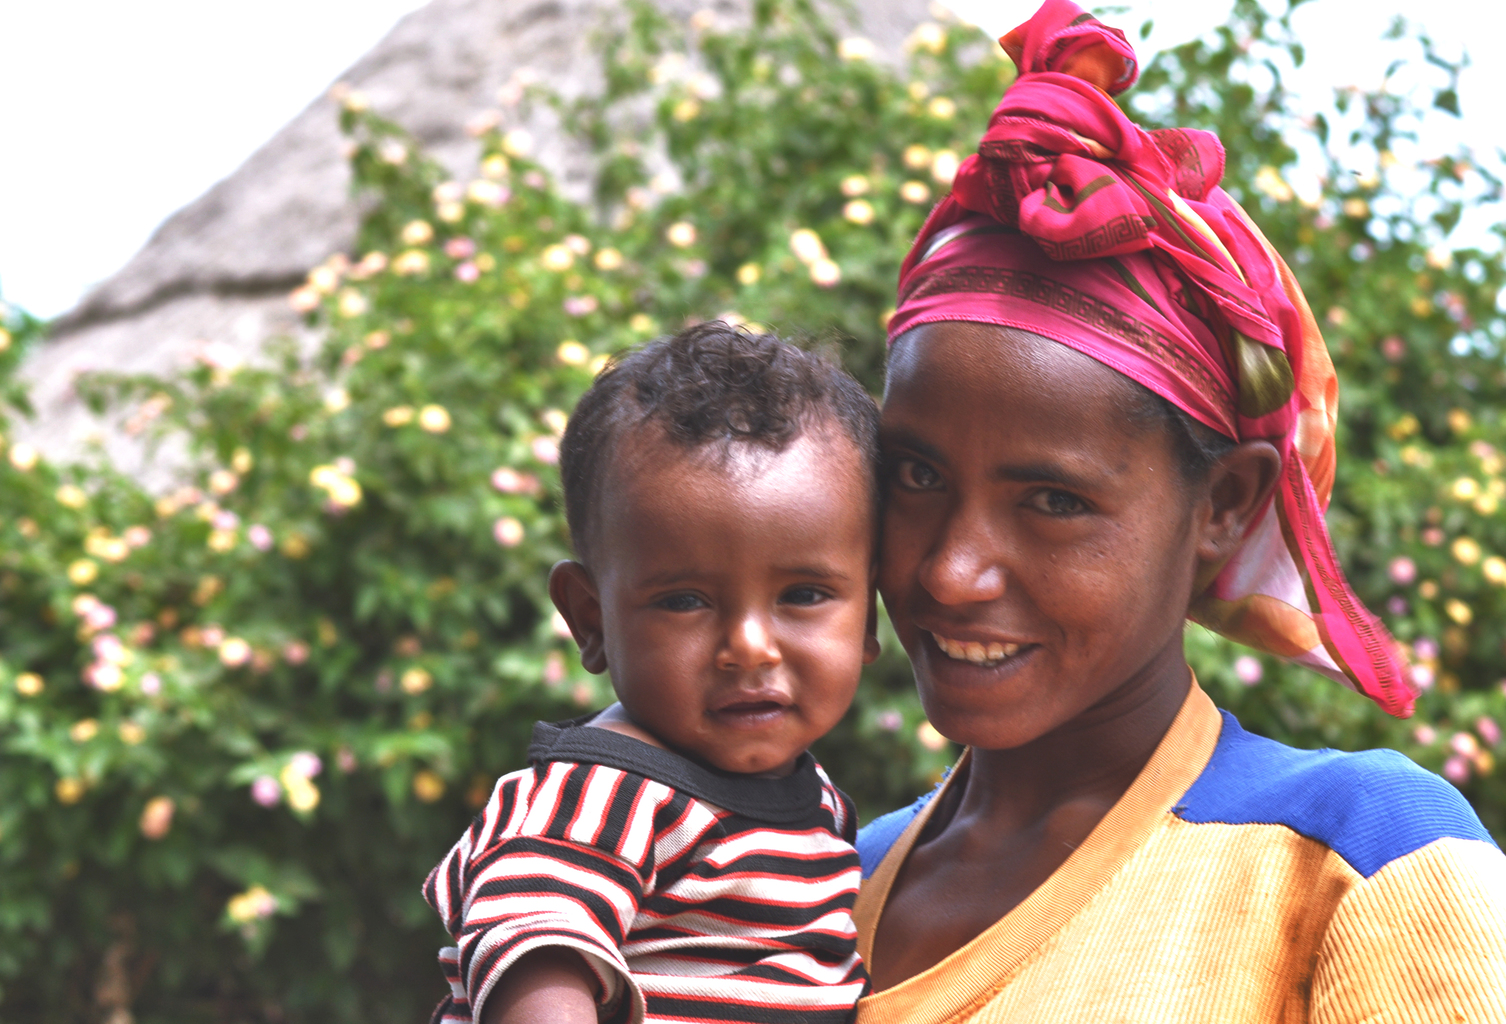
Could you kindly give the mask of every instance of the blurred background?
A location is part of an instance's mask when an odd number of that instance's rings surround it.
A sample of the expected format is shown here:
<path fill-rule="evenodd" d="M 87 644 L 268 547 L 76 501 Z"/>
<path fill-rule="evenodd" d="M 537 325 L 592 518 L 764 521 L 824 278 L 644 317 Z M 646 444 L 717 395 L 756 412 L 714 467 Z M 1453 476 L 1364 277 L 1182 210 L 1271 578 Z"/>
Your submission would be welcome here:
<path fill-rule="evenodd" d="M 520 765 L 532 720 L 567 718 L 610 699 L 605 682 L 584 672 L 543 591 L 547 566 L 570 550 L 558 503 L 556 445 L 572 404 L 610 354 L 697 319 L 763 324 L 834 352 L 876 393 L 899 259 L 1015 73 L 993 40 L 1033 8 L 885 0 L 853 10 L 792 0 L 621 3 L 436 0 L 432 2 L 10 7 L 0 14 L 7 149 L 0 168 L 0 1019 L 54 1021 L 400 1021 L 424 1015 L 443 991 L 433 953 L 446 939 L 417 888 L 504 772 Z M 1396 747 L 1459 786 L 1497 836 L 1506 836 L 1506 793 L 1496 763 L 1506 711 L 1506 471 L 1501 122 L 1465 47 L 1501 17 L 1439 2 L 1421 13 L 1316 0 L 1292 8 L 1236 3 L 1148 3 L 1104 10 L 1141 49 L 1142 83 L 1122 101 L 1145 125 L 1211 128 L 1228 147 L 1226 181 L 1301 277 L 1342 378 L 1341 461 L 1329 525 L 1358 592 L 1401 642 L 1422 695 L 1415 718 L 1397 722 L 1337 685 L 1188 628 L 1188 651 L 1203 685 L 1251 729 L 1299 746 Z M 817 753 L 867 818 L 915 798 L 956 754 L 920 711 L 902 654 L 889 630 L 851 714 Z"/>

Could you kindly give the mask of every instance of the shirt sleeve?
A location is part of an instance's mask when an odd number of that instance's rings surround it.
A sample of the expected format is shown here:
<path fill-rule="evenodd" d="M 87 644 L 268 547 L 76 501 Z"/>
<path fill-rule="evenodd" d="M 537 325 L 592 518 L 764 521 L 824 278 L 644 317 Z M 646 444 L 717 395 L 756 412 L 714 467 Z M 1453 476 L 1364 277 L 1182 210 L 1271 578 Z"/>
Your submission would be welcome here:
<path fill-rule="evenodd" d="M 486 999 L 504 973 L 523 955 L 538 948 L 563 946 L 577 950 L 595 974 L 603 1007 L 630 997 L 632 1019 L 642 1018 L 642 997 L 629 974 L 620 947 L 654 875 L 654 843 L 657 813 L 675 794 L 660 783 L 605 766 L 555 762 L 504 778 L 475 824 L 430 875 L 424 892 L 457 941 L 455 950 L 440 953 L 452 988 L 450 1013 L 457 1019 L 480 1018 Z"/>
<path fill-rule="evenodd" d="M 1484 841 L 1443 838 L 1388 864 L 1350 891 L 1339 905 L 1321 948 L 1312 989 L 1311 1018 L 1314 1024 L 1445 1024 L 1452 1022 L 1506 1024 L 1506 856 Z"/>

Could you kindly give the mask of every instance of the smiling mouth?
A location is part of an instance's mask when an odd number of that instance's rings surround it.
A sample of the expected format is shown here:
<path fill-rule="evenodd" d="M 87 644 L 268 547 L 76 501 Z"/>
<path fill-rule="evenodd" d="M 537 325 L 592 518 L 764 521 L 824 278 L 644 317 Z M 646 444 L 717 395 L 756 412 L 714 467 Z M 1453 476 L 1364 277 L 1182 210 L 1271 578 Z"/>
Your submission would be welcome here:
<path fill-rule="evenodd" d="M 940 650 L 949 658 L 981 666 L 996 666 L 1016 656 L 1027 646 L 1016 643 L 986 643 L 955 640 L 932 632 L 931 634 Z"/>

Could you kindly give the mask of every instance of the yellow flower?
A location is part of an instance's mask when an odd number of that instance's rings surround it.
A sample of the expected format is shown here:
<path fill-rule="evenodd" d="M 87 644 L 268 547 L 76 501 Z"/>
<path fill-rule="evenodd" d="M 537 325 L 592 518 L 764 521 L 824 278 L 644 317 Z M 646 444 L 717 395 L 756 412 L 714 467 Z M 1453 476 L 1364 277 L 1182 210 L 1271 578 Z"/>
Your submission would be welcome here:
<path fill-rule="evenodd" d="M 614 271 L 623 266 L 624 258 L 621 252 L 615 248 L 608 247 L 600 250 L 596 255 L 594 261 L 597 268 L 603 271 Z"/>
<path fill-rule="evenodd" d="M 502 148 L 506 154 L 515 158 L 528 156 L 533 148 L 533 136 L 525 129 L 518 128 L 510 130 L 504 134 L 502 141 Z"/>
<path fill-rule="evenodd" d="M 1497 585 L 1506 585 L 1506 560 L 1498 556 L 1489 556 L 1482 564 L 1482 572 L 1485 578 L 1490 582 Z"/>
<path fill-rule="evenodd" d="M 280 549 L 284 556 L 294 560 L 302 559 L 310 553 L 310 545 L 307 539 L 297 533 L 290 533 L 281 542 Z"/>
<path fill-rule="evenodd" d="M 508 174 L 510 167 L 506 157 L 499 154 L 493 154 L 485 159 L 481 165 L 482 174 L 488 179 L 499 180 L 503 178 Z"/>
<path fill-rule="evenodd" d="M 1358 219 L 1368 217 L 1370 210 L 1369 205 L 1363 198 L 1350 198 L 1341 205 L 1345 216 Z"/>
<path fill-rule="evenodd" d="M 827 288 L 835 286 L 841 279 L 841 270 L 838 264 L 828 258 L 823 258 L 812 263 L 810 267 L 810 279 L 820 287 Z"/>
<path fill-rule="evenodd" d="M 420 275 L 428 271 L 430 264 L 430 258 L 428 254 L 420 250 L 410 249 L 399 254 L 393 261 L 391 266 L 394 273 L 400 276 L 415 276 Z"/>
<path fill-rule="evenodd" d="M 934 154 L 931 166 L 931 172 L 933 177 L 938 183 L 949 186 L 955 177 L 960 165 L 959 156 L 952 150 L 940 150 Z"/>
<path fill-rule="evenodd" d="M 839 42 L 837 50 L 839 58 L 845 61 L 871 60 L 876 54 L 875 44 L 867 38 L 854 36 L 845 38 Z"/>
<path fill-rule="evenodd" d="M 451 425 L 451 416 L 443 406 L 435 404 L 430 404 L 423 407 L 419 412 L 417 417 L 419 426 L 428 433 L 439 434 L 448 431 Z"/>
<path fill-rule="evenodd" d="M 1480 488 L 1478 482 L 1472 478 L 1466 477 L 1460 477 L 1454 481 L 1451 487 L 1451 492 L 1454 498 L 1460 501 L 1473 501 L 1480 493 Z"/>
<path fill-rule="evenodd" d="M 906 49 L 911 50 L 922 49 L 934 54 L 940 54 L 947 46 L 947 37 L 946 30 L 940 25 L 932 21 L 928 21 L 920 24 L 912 31 L 905 43 Z"/>
<path fill-rule="evenodd" d="M 146 730 L 138 723 L 128 720 L 121 723 L 118 727 L 118 734 L 121 740 L 128 745 L 138 745 L 146 739 Z"/>
<path fill-rule="evenodd" d="M 853 174 L 844 178 L 840 186 L 843 195 L 851 198 L 867 194 L 870 189 L 869 179 L 863 174 Z"/>
<path fill-rule="evenodd" d="M 411 422 L 414 416 L 413 406 L 403 405 L 387 409 L 382 415 L 383 422 L 389 427 L 397 427 L 405 425 Z"/>
<path fill-rule="evenodd" d="M 84 507 L 88 500 L 87 494 L 78 486 L 71 484 L 66 484 L 59 487 L 55 494 L 55 499 L 61 504 L 68 508 L 77 509 Z"/>
<path fill-rule="evenodd" d="M 413 220 L 402 228 L 400 236 L 404 244 L 410 246 L 417 246 L 426 245 L 434 239 L 434 231 L 431 225 L 423 220 Z"/>
<path fill-rule="evenodd" d="M 948 742 L 947 738 L 938 731 L 929 721 L 924 721 L 917 728 L 917 738 L 923 747 L 932 751 L 939 751 L 945 748 Z"/>
<path fill-rule="evenodd" d="M 1487 516 L 1492 515 L 1498 510 L 1500 500 L 1494 493 L 1484 493 L 1474 500 L 1473 506 L 1479 514 Z"/>
<path fill-rule="evenodd" d="M 1451 546 L 1451 551 L 1456 560 L 1465 565 L 1472 565 L 1481 559 L 1482 551 L 1480 545 L 1472 539 L 1467 537 L 1458 537 Z"/>
<path fill-rule="evenodd" d="M 1254 181 L 1254 186 L 1256 190 L 1279 202 L 1287 202 L 1292 200 L 1295 194 L 1291 187 L 1283 178 L 1278 169 L 1270 165 L 1264 165 L 1257 171 Z"/>
<path fill-rule="evenodd" d="M 78 778 L 60 778 L 55 785 L 55 795 L 60 802 L 66 805 L 75 804 L 82 798 L 86 790 L 86 785 Z"/>
<path fill-rule="evenodd" d="M 333 415 L 338 413 L 349 407 L 351 400 L 348 392 L 343 388 L 333 388 L 324 396 L 323 403 L 326 411 Z"/>
<path fill-rule="evenodd" d="M 563 365 L 579 367 L 584 365 L 590 360 L 590 353 L 586 346 L 575 340 L 565 340 L 559 345 L 556 351 L 556 357 Z"/>
<path fill-rule="evenodd" d="M 671 111 L 673 119 L 682 123 L 692 120 L 699 115 L 701 108 L 699 101 L 694 98 L 688 97 L 677 102 Z"/>
<path fill-rule="evenodd" d="M 405 671 L 401 677 L 400 686 L 407 694 L 414 695 L 424 692 L 432 686 L 432 675 L 426 670 L 420 667 L 412 667 Z"/>
<path fill-rule="evenodd" d="M 422 770 L 415 775 L 412 786 L 415 795 L 421 802 L 432 803 L 438 800 L 443 796 L 445 789 L 445 784 L 442 778 L 432 771 L 428 770 Z"/>
<path fill-rule="evenodd" d="M 545 248 L 540 257 L 541 265 L 550 271 L 561 272 L 570 268 L 574 263 L 575 255 L 568 247 L 556 243 Z"/>
<path fill-rule="evenodd" d="M 1445 613 L 1459 625 L 1467 625 L 1472 621 L 1473 615 L 1472 609 L 1462 601 L 1457 599 L 1450 599 L 1445 604 Z"/>
<path fill-rule="evenodd" d="M 12 342 L 12 336 L 10 332 L 0 327 L 0 353 L 9 348 Z"/>
<path fill-rule="evenodd" d="M 445 223 L 457 223 L 464 217 L 464 204 L 454 201 L 448 201 L 437 204 L 435 210 L 437 219 Z"/>
<path fill-rule="evenodd" d="M 939 96 L 932 99 L 928 105 L 928 111 L 931 116 L 940 120 L 949 120 L 955 116 L 956 110 L 956 103 L 948 97 Z"/>
<path fill-rule="evenodd" d="M 113 537 L 106 535 L 93 535 L 86 538 L 85 545 L 85 550 L 89 555 L 111 563 L 117 563 L 124 560 L 129 554 L 130 546 L 125 539 Z"/>
<path fill-rule="evenodd" d="M 150 840 L 160 840 L 170 831 L 176 804 L 171 798 L 164 796 L 157 796 L 147 802 L 139 819 L 139 828 L 143 836 Z"/>
<path fill-rule="evenodd" d="M 257 885 L 229 900 L 227 904 L 227 916 L 236 924 L 248 924 L 258 919 L 270 916 L 277 910 L 277 901 L 265 887 Z"/>
<path fill-rule="evenodd" d="M 288 804 L 296 812 L 307 813 L 316 808 L 320 801 L 321 795 L 317 786 L 306 777 L 292 770 L 293 766 L 289 764 L 282 772 L 279 777 L 283 785 Z"/>
<path fill-rule="evenodd" d="M 9 453 L 9 461 L 16 470 L 23 472 L 30 471 L 39 460 L 40 456 L 38 449 L 26 442 L 19 442 L 12 446 Z"/>
<path fill-rule="evenodd" d="M 862 199 L 854 199 L 844 205 L 844 216 L 849 222 L 860 225 L 867 225 L 873 221 L 875 212 L 870 202 Z"/>
<path fill-rule="evenodd" d="M 921 170 L 930 166 L 932 158 L 931 150 L 923 144 L 912 144 L 906 148 L 903 154 L 903 160 L 907 168 L 914 170 Z"/>
<path fill-rule="evenodd" d="M 909 83 L 907 90 L 908 94 L 913 101 L 918 102 L 925 100 L 930 94 L 930 88 L 928 84 L 922 81 L 917 80 Z"/>
<path fill-rule="evenodd" d="M 1414 296 L 1410 303 L 1410 309 L 1415 316 L 1422 317 L 1426 316 L 1432 311 L 1433 307 L 1431 300 L 1424 296 Z"/>
<path fill-rule="evenodd" d="M 98 733 L 99 726 L 97 720 L 91 718 L 77 721 L 69 728 L 69 736 L 75 743 L 86 743 L 93 739 Z"/>
<path fill-rule="evenodd" d="M 240 667 L 250 660 L 252 653 L 251 646 L 244 639 L 237 637 L 229 637 L 222 641 L 218 649 L 219 660 L 228 667 Z"/>
<path fill-rule="evenodd" d="M 808 266 L 827 257 L 827 251 L 821 239 L 813 230 L 806 228 L 795 230 L 791 235 L 789 243 L 791 251 L 800 261 Z"/>
<path fill-rule="evenodd" d="M 736 279 L 741 285 L 748 286 L 755 284 L 761 279 L 762 271 L 760 266 L 756 263 L 748 262 L 739 267 L 736 273 Z"/>
<path fill-rule="evenodd" d="M 929 201 L 931 194 L 929 187 L 923 182 L 912 180 L 904 183 L 899 190 L 901 198 L 907 202 L 919 205 Z"/>
<path fill-rule="evenodd" d="M 694 244 L 697 238 L 697 231 L 694 225 L 687 221 L 680 221 L 673 224 L 666 230 L 665 237 L 672 245 L 681 248 L 686 248 Z"/>
<path fill-rule="evenodd" d="M 650 333 L 656 330 L 656 324 L 653 318 L 643 313 L 638 313 L 629 319 L 629 325 L 630 329 L 637 333 L 644 334 Z"/>
<path fill-rule="evenodd" d="M 70 564 L 67 571 L 68 579 L 77 586 L 84 586 L 90 584 L 98 577 L 98 564 L 89 559 L 78 559 Z"/>
<path fill-rule="evenodd" d="M 1456 408 L 1450 410 L 1447 416 L 1447 421 L 1451 430 L 1456 433 L 1464 433 L 1472 428 L 1472 417 L 1465 409 Z"/>
<path fill-rule="evenodd" d="M 17 675 L 14 681 L 15 688 L 22 696 L 29 697 L 35 696 L 43 692 L 45 685 L 41 677 L 34 673 L 27 672 Z"/>
<path fill-rule="evenodd" d="M 1409 413 L 1400 418 L 1388 428 L 1388 432 L 1393 439 L 1401 440 L 1417 432 L 1420 427 L 1420 423 L 1416 416 Z"/>

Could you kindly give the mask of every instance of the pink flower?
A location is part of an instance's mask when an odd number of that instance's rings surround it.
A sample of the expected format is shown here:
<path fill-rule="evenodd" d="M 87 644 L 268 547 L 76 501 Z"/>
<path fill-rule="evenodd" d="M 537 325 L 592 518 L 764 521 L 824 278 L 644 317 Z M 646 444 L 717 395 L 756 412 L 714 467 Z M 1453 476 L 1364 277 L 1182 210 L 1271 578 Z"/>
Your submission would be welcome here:
<path fill-rule="evenodd" d="M 1258 659 L 1250 655 L 1243 655 L 1236 659 L 1233 666 L 1236 677 L 1245 685 L 1253 685 L 1261 681 L 1264 673 L 1263 666 Z"/>
<path fill-rule="evenodd" d="M 1450 739 L 1450 748 L 1457 754 L 1463 757 L 1472 758 L 1479 752 L 1478 742 L 1472 734 L 1465 732 L 1456 732 Z"/>
<path fill-rule="evenodd" d="M 1461 784 L 1467 781 L 1470 775 L 1470 766 L 1467 759 L 1458 755 L 1449 758 L 1443 766 L 1442 773 L 1447 779 L 1457 784 Z"/>
<path fill-rule="evenodd" d="M 476 253 L 476 245 L 469 237 L 456 237 L 447 241 L 443 247 L 446 255 L 453 259 L 460 260 L 467 260 Z"/>
<path fill-rule="evenodd" d="M 152 696 L 160 693 L 162 686 L 161 677 L 157 674 L 152 672 L 148 672 L 141 677 L 139 685 L 142 693 L 149 696 Z"/>
<path fill-rule="evenodd" d="M 358 761 L 353 751 L 348 747 L 342 746 L 338 751 L 336 757 L 336 764 L 342 773 L 349 774 L 355 771 L 358 766 Z"/>
<path fill-rule="evenodd" d="M 1393 559 L 1389 564 L 1388 571 L 1391 579 L 1396 583 L 1404 586 L 1409 584 L 1415 580 L 1417 573 L 1415 562 L 1408 557 L 1402 556 Z"/>
<path fill-rule="evenodd" d="M 1437 734 L 1435 729 L 1428 725 L 1424 724 L 1416 727 L 1413 731 L 1413 738 L 1418 744 L 1425 745 L 1430 745 L 1435 742 L 1437 738 Z"/>
<path fill-rule="evenodd" d="M 537 495 L 542 490 L 539 481 L 534 475 L 520 472 L 509 467 L 500 467 L 491 474 L 491 484 L 498 492 L 506 494 L 522 494 Z"/>
<path fill-rule="evenodd" d="M 1435 660 L 1439 654 L 1439 647 L 1436 641 L 1428 637 L 1422 637 L 1415 641 L 1413 647 L 1416 658 L 1425 661 Z"/>
<path fill-rule="evenodd" d="M 1383 340 L 1381 344 L 1381 352 L 1389 362 L 1398 362 L 1406 355 L 1406 344 L 1400 337 L 1392 336 Z"/>
<path fill-rule="evenodd" d="M 290 665 L 299 665 L 307 661 L 310 651 L 309 645 L 301 641 L 295 640 L 287 643 L 284 647 L 282 653 L 284 660 Z"/>
<path fill-rule="evenodd" d="M 1398 595 L 1394 595 L 1387 600 L 1386 607 L 1387 611 L 1391 614 L 1399 617 L 1407 615 L 1410 611 L 1410 607 L 1407 601 Z"/>
<path fill-rule="evenodd" d="M 271 549 L 274 543 L 274 539 L 270 530 L 264 524 L 254 524 L 247 529 L 247 539 L 257 550 L 265 552 Z"/>
<path fill-rule="evenodd" d="M 214 516 L 212 522 L 213 527 L 218 530 L 233 530 L 238 528 L 240 521 L 239 517 L 236 513 L 226 510 L 220 510 Z"/>
<path fill-rule="evenodd" d="M 531 443 L 531 450 L 535 459 L 544 464 L 552 465 L 558 462 L 559 456 L 559 448 L 558 443 L 554 438 L 541 436 L 534 439 Z"/>
<path fill-rule="evenodd" d="M 513 517 L 501 517 L 495 521 L 493 531 L 495 540 L 500 546 L 509 548 L 517 546 L 524 540 L 525 532 L 523 524 L 517 519 Z"/>
<path fill-rule="evenodd" d="M 321 759 L 311 751 L 299 751 L 292 756 L 289 762 L 289 767 L 293 773 L 305 779 L 311 779 L 319 775 L 322 771 L 323 767 Z"/>
<path fill-rule="evenodd" d="M 85 622 L 90 630 L 99 631 L 112 628 L 117 623 L 117 614 L 113 607 L 102 603 L 89 606 L 84 615 Z"/>
<path fill-rule="evenodd" d="M 1477 720 L 1475 727 L 1477 732 L 1487 745 L 1494 746 L 1499 742 L 1502 734 L 1499 726 L 1492 718 L 1482 717 Z"/>
<path fill-rule="evenodd" d="M 251 787 L 251 796 L 255 802 L 264 807 L 274 807 L 282 798 L 282 788 L 280 783 L 270 775 L 261 775 L 254 780 Z"/>
<path fill-rule="evenodd" d="M 585 316 L 596 311 L 599 306 L 598 300 L 593 296 L 572 296 L 565 299 L 563 303 L 563 307 L 566 314 L 575 317 Z"/>
<path fill-rule="evenodd" d="M 1428 690 L 1434 685 L 1435 675 L 1433 669 L 1426 665 L 1413 665 L 1410 670 L 1410 677 L 1413 684 L 1420 690 Z"/>
<path fill-rule="evenodd" d="M 480 271 L 478 267 L 474 262 L 466 261 L 456 267 L 454 273 L 455 278 L 463 283 L 474 283 L 480 277 Z"/>
<path fill-rule="evenodd" d="M 1431 547 L 1435 547 L 1440 546 L 1443 542 L 1445 537 L 1444 532 L 1440 529 L 1435 527 L 1431 527 L 1421 531 L 1421 539 L 1424 544 Z"/>
<path fill-rule="evenodd" d="M 546 659 L 543 671 L 543 680 L 547 685 L 554 686 L 564 681 L 566 674 L 566 665 L 563 657 L 558 651 L 550 652 Z"/>
<path fill-rule="evenodd" d="M 903 716 L 896 710 L 887 710 L 879 713 L 876 719 L 876 723 L 880 729 L 889 732 L 897 732 L 903 725 Z"/>

